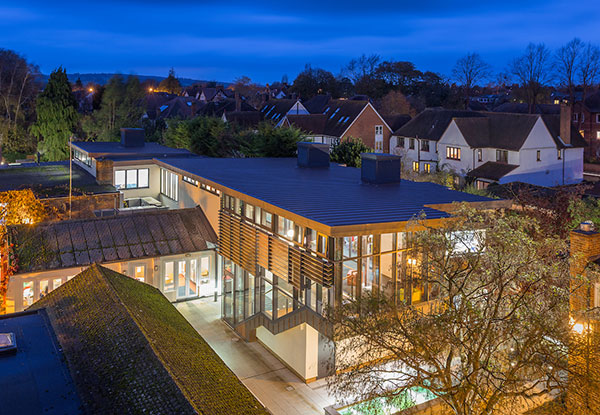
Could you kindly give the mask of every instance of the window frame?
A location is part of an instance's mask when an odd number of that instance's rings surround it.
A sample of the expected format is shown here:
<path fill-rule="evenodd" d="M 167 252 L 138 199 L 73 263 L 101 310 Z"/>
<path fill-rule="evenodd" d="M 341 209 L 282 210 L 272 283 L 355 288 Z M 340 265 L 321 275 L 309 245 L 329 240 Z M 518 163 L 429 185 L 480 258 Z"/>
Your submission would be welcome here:
<path fill-rule="evenodd" d="M 459 147 L 450 146 L 446 146 L 446 159 L 460 161 L 461 159 L 461 148 Z"/>
<path fill-rule="evenodd" d="M 133 169 L 115 169 L 113 173 L 113 183 L 115 187 L 119 190 L 127 190 L 144 189 L 148 189 L 150 186 L 150 173 L 149 168 L 137 168 Z M 129 172 L 135 172 L 136 186 L 134 187 L 127 187 L 127 183 Z M 144 170 L 148 171 L 147 172 L 147 186 L 139 186 L 140 180 L 140 171 Z M 124 174 L 124 178 L 123 187 L 119 187 L 117 184 L 117 174 L 121 172 L 125 173 Z"/>
<path fill-rule="evenodd" d="M 536 155 L 536 160 L 537 162 L 541 162 L 542 161 L 541 158 L 541 150 L 537 150 Z"/>
<path fill-rule="evenodd" d="M 160 194 L 176 202 L 178 201 L 179 191 L 178 193 L 179 183 L 179 175 L 166 169 L 161 168 L 160 183 Z M 175 183 L 173 183 L 173 178 L 175 178 Z"/>

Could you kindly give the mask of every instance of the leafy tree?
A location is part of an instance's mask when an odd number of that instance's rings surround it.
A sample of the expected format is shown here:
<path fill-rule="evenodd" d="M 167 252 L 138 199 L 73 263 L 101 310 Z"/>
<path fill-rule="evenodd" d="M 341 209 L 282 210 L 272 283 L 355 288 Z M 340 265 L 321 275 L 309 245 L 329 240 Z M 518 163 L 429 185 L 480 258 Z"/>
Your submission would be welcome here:
<path fill-rule="evenodd" d="M 491 76 L 491 66 L 484 61 L 478 53 L 469 53 L 458 60 L 453 69 L 453 76 L 463 88 L 465 95 L 465 108 L 468 108 L 469 102 L 473 87 L 479 82 L 483 81 Z"/>
<path fill-rule="evenodd" d="M 411 228 L 425 231 L 413 233 L 398 268 L 400 286 L 382 287 L 379 293 L 367 293 L 361 297 L 349 300 L 330 313 L 330 321 L 335 328 L 337 374 L 327 383 L 332 392 L 341 399 L 365 400 L 379 395 L 392 400 L 411 388 L 422 388 L 439 398 L 450 412 L 457 415 L 487 415 L 525 403 L 531 404 L 537 398 L 561 391 L 566 387 L 564 374 L 568 367 L 567 354 L 561 344 L 568 344 L 571 334 L 569 319 L 569 262 L 563 254 L 567 248 L 564 240 L 552 237 L 536 238 L 531 233 L 538 223 L 521 215 L 482 211 L 461 207 L 442 228 L 430 228 L 425 221 L 417 220 Z M 424 298 L 430 302 L 412 304 Z"/>
<path fill-rule="evenodd" d="M 177 94 L 181 93 L 182 88 L 180 82 L 175 76 L 175 72 L 173 68 L 171 68 L 167 77 L 160 82 L 157 89 L 158 92 L 165 92 L 173 94 Z"/>
<path fill-rule="evenodd" d="M 510 65 L 510 72 L 515 76 L 526 93 L 526 97 L 529 108 L 529 112 L 533 113 L 535 107 L 543 93 L 546 85 L 551 80 L 550 63 L 551 53 L 543 43 L 537 44 L 530 43 L 527 47 L 524 54 L 514 59 Z"/>
<path fill-rule="evenodd" d="M 318 94 L 330 94 L 335 98 L 339 97 L 339 89 L 337 80 L 331 72 L 318 68 L 313 68 L 307 64 L 304 70 L 296 77 L 290 91 L 297 93 L 300 98 L 305 99 L 309 99 Z"/>
<path fill-rule="evenodd" d="M 91 139 L 105 141 L 118 141 L 120 136 L 120 128 L 140 126 L 144 109 L 145 91 L 143 90 L 138 78 L 134 76 L 129 76 L 125 82 L 121 75 L 117 74 L 110 79 L 106 85 L 102 94 L 102 98 L 100 109 L 94 112 L 91 117 L 86 117 L 83 123 L 83 128 L 87 135 Z"/>
<path fill-rule="evenodd" d="M 239 146 L 237 133 L 232 125 L 224 122 L 220 118 L 212 117 L 197 117 L 190 120 L 174 121 L 169 121 L 169 126 L 164 133 L 164 141 L 167 146 L 179 148 L 185 148 L 197 154 L 213 157 L 231 157 L 239 155 Z"/>
<path fill-rule="evenodd" d="M 54 161 L 68 159 L 69 153 L 68 143 L 69 137 L 73 135 L 78 125 L 77 103 L 73 95 L 65 69 L 60 67 L 51 73 L 49 80 L 44 90 L 37 98 L 37 122 L 31 126 L 32 133 L 41 140 L 38 147 L 45 160 Z"/>
<path fill-rule="evenodd" d="M 304 134 L 298 129 L 292 127 L 288 128 L 276 128 L 272 123 L 266 122 L 261 122 L 256 130 L 247 130 L 241 137 L 240 141 L 242 142 L 241 151 L 246 157 L 295 157 L 297 152 L 297 144 L 305 138 Z"/>
<path fill-rule="evenodd" d="M 381 77 L 391 88 L 398 89 L 406 94 L 410 92 L 410 87 L 418 81 L 422 75 L 422 72 L 416 69 L 415 65 L 411 62 L 403 61 L 384 61 L 378 66 L 376 71 L 379 77 Z"/>
<path fill-rule="evenodd" d="M 35 120 L 35 101 L 40 88 L 38 67 L 28 62 L 22 55 L 10 50 L 0 48 L 0 144 L 4 150 L 8 150 L 28 153 L 34 151 L 36 147 L 35 139 L 29 133 L 29 127 Z"/>
<path fill-rule="evenodd" d="M 380 113 L 387 115 L 395 115 L 408 114 L 414 117 L 416 113 L 415 109 L 411 105 L 403 93 L 398 90 L 392 90 L 380 99 L 377 103 L 377 108 Z"/>
<path fill-rule="evenodd" d="M 344 164 L 349 167 L 361 167 L 361 153 L 369 153 L 374 151 L 364 144 L 361 139 L 349 137 L 349 138 L 341 140 L 336 140 L 333 145 L 330 154 L 331 161 L 342 164 Z"/>

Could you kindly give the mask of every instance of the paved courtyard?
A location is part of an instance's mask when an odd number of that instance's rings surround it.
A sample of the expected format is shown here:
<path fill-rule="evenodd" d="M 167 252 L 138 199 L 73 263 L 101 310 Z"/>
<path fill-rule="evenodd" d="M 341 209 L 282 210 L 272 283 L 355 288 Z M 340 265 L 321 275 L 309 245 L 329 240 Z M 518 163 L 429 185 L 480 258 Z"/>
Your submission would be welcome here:
<path fill-rule="evenodd" d="M 333 404 L 333 399 L 328 395 L 324 379 L 306 385 L 302 381 L 258 342 L 248 343 L 239 338 L 225 323 L 220 320 L 220 302 L 215 302 L 210 298 L 183 302 L 175 304 L 177 308 L 218 354 L 237 376 L 274 415 L 302 415 L 315 414 L 322 415 L 325 407 Z"/>

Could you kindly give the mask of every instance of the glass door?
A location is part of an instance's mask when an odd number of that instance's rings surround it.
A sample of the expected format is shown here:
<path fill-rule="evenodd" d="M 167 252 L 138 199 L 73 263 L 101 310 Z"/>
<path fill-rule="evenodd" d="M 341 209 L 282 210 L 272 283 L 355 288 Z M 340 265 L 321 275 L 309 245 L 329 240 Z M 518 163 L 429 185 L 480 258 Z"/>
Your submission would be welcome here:
<path fill-rule="evenodd" d="M 177 271 L 178 272 L 176 281 L 177 283 L 177 299 L 193 297 L 197 296 L 197 267 L 192 267 L 192 261 L 188 260 L 180 260 L 176 261 Z"/>

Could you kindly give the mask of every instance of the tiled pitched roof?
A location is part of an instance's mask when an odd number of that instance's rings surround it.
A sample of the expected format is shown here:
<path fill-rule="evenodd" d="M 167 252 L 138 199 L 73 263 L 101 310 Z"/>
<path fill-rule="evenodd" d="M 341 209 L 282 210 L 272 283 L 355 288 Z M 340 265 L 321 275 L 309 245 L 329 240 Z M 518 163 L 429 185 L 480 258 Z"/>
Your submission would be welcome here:
<path fill-rule="evenodd" d="M 476 117 L 484 116 L 476 112 L 463 110 L 448 110 L 440 108 L 427 108 L 407 123 L 395 131 L 393 135 L 397 136 L 431 140 L 438 141 L 447 128 L 453 118 Z"/>
<path fill-rule="evenodd" d="M 297 101 L 293 99 L 270 99 L 259 110 L 265 120 L 269 120 L 276 123 L 280 122 L 286 115 Z"/>
<path fill-rule="evenodd" d="M 586 98 L 585 102 L 585 106 L 589 112 L 596 113 L 600 113 L 600 91 L 598 91 L 593 94 L 587 97 Z"/>
<path fill-rule="evenodd" d="M 369 103 L 368 101 L 352 100 L 331 100 L 325 107 L 322 113 L 327 117 L 324 133 L 327 135 L 335 137 L 340 137 L 354 121 Z"/>
<path fill-rule="evenodd" d="M 254 127 L 258 125 L 262 120 L 262 114 L 258 111 L 252 110 L 250 111 L 240 111 L 224 112 L 224 115 L 227 121 L 238 124 L 239 126 L 246 127 Z"/>
<path fill-rule="evenodd" d="M 220 101 L 209 102 L 205 105 L 200 108 L 196 115 L 221 117 L 224 112 L 234 112 L 236 109 L 236 104 L 235 99 L 227 98 Z M 241 111 L 256 111 L 253 107 L 244 101 L 241 101 Z"/>
<path fill-rule="evenodd" d="M 383 117 L 385 121 L 388 125 L 392 131 L 395 131 L 410 121 L 413 118 L 408 114 L 398 114 L 394 115 L 384 115 Z"/>
<path fill-rule="evenodd" d="M 510 164 L 494 162 L 487 162 L 482 165 L 467 173 L 467 176 L 476 178 L 480 178 L 492 180 L 497 181 L 518 167 L 518 165 L 514 165 Z"/>
<path fill-rule="evenodd" d="M 102 263 L 140 258 L 179 254 L 206 250 L 210 248 L 209 244 L 216 244 L 217 237 L 201 208 L 175 210 L 161 210 L 104 218 L 74 220 L 40 224 L 35 226 L 22 225 L 9 227 L 11 242 L 15 244 L 16 255 L 19 261 L 19 272 L 27 272 L 89 265 L 96 262 Z"/>
<path fill-rule="evenodd" d="M 314 114 L 318 113 L 322 113 L 326 106 L 330 101 L 332 99 L 330 95 L 317 95 L 306 101 L 303 104 L 309 113 Z"/>
<path fill-rule="evenodd" d="M 529 112 L 529 105 L 525 103 L 518 103 L 506 102 L 494 108 L 493 112 L 511 113 L 528 114 Z M 556 104 L 536 104 L 533 112 L 536 114 L 560 114 L 560 105 Z"/>
<path fill-rule="evenodd" d="M 325 128 L 327 120 L 327 116 L 320 114 L 315 114 L 291 115 L 286 116 L 289 124 L 307 133 L 312 134 L 320 135 L 325 133 Z"/>
<path fill-rule="evenodd" d="M 242 414 L 266 414 L 267 412 L 197 332 L 162 294 L 158 289 L 97 265 L 92 266 L 35 303 L 31 309 L 46 309 L 63 351 L 87 413 L 100 414 L 210 414 L 219 415 Z"/>

